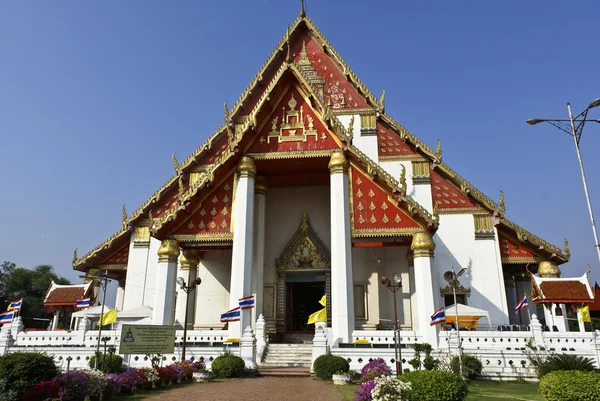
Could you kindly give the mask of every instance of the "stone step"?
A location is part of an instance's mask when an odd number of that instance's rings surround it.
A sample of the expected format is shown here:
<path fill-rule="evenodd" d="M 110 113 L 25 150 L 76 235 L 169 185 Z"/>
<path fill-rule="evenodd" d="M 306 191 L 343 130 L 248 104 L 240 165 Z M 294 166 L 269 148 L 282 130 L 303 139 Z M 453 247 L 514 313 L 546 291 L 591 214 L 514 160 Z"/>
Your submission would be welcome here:
<path fill-rule="evenodd" d="M 312 362 L 311 358 L 297 358 L 293 359 L 287 358 L 265 358 L 267 359 L 263 359 L 263 363 L 285 363 L 283 364 L 290 363 L 312 364 Z"/>
<path fill-rule="evenodd" d="M 262 376 L 284 376 L 291 377 L 289 376 L 302 377 L 306 377 L 310 376 L 310 367 L 266 367 L 260 366 L 258 370 L 258 374 Z"/>
<path fill-rule="evenodd" d="M 304 353 L 298 352 L 279 352 L 267 351 L 266 353 L 265 351 L 265 356 L 286 356 L 291 358 L 298 357 L 311 357 L 312 353 L 308 352 Z"/>

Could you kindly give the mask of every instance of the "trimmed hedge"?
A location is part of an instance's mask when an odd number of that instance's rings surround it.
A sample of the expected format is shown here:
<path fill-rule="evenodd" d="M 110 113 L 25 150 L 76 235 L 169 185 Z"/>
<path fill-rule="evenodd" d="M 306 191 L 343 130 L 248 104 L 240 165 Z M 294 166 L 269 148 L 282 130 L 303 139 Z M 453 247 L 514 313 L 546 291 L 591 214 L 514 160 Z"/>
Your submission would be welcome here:
<path fill-rule="evenodd" d="M 98 369 L 106 373 L 116 373 L 120 372 L 123 361 L 123 359 L 120 355 L 114 354 L 112 356 L 109 354 L 101 354 L 98 365 Z M 96 355 L 90 358 L 88 365 L 91 369 L 95 369 Z"/>
<path fill-rule="evenodd" d="M 467 383 L 454 373 L 446 371 L 431 371 L 426 370 L 422 371 L 416 371 L 402 374 L 399 378 L 402 382 L 411 382 L 412 392 L 409 401 L 461 401 L 466 398 L 468 391 Z"/>
<path fill-rule="evenodd" d="M 317 358 L 314 363 L 314 371 L 316 376 L 322 379 L 327 380 L 331 380 L 334 373 L 340 371 L 349 372 L 349 363 L 342 357 L 328 354 L 326 355 L 322 355 Z"/>
<path fill-rule="evenodd" d="M 462 357 L 463 375 L 470 379 L 474 379 L 482 374 L 483 367 L 482 363 L 477 356 L 471 354 L 465 353 Z M 460 368 L 459 357 L 456 355 L 452 357 L 450 363 L 450 367 L 453 373 L 459 375 L 460 373 Z"/>
<path fill-rule="evenodd" d="M 245 362 L 241 357 L 230 354 L 225 354 L 216 358 L 212 361 L 211 368 L 217 378 L 225 378 L 240 377 L 244 374 Z"/>
<path fill-rule="evenodd" d="M 579 401 L 600 400 L 600 374 L 593 372 L 571 371 L 555 371 L 545 375 L 540 381 L 539 390 L 545 397 L 546 401 Z"/>
<path fill-rule="evenodd" d="M 542 357 L 535 359 L 532 363 L 536 369 L 539 378 L 541 378 L 547 374 L 554 371 L 583 371 L 587 372 L 595 370 L 594 363 L 590 358 L 577 355 L 567 354 L 553 354 L 544 358 Z"/>
<path fill-rule="evenodd" d="M 5 395 L 9 399 L 13 396 L 9 393 L 16 395 L 20 399 L 21 395 L 26 388 L 33 386 L 38 383 L 53 379 L 58 373 L 57 368 L 52 357 L 42 353 L 12 353 L 4 356 L 0 357 L 0 388 L 0 395 Z"/>

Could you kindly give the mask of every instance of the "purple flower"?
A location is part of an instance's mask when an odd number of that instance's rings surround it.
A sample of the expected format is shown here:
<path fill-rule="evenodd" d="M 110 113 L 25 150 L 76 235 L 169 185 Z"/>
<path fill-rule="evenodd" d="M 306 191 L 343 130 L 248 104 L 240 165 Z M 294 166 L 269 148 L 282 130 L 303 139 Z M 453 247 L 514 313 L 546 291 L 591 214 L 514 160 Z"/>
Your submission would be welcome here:
<path fill-rule="evenodd" d="M 90 385 L 90 378 L 87 372 L 81 371 L 69 371 L 59 376 L 58 381 L 60 385 L 59 398 L 63 401 L 78 401 L 83 400 L 86 395 L 88 394 Z"/>
<path fill-rule="evenodd" d="M 108 374 L 104 377 L 106 378 L 106 383 L 105 392 L 109 393 L 114 394 L 119 392 L 121 388 L 121 380 L 119 375 L 117 374 Z"/>
<path fill-rule="evenodd" d="M 371 401 L 372 399 L 371 393 L 375 386 L 375 381 L 374 379 L 365 382 L 361 384 L 361 387 L 357 390 L 355 392 L 356 397 L 356 401 Z"/>
<path fill-rule="evenodd" d="M 126 391 L 131 391 L 135 386 L 141 382 L 141 378 L 137 369 L 133 369 L 126 372 L 121 373 L 119 376 L 121 388 Z"/>
<path fill-rule="evenodd" d="M 361 373 L 363 376 L 367 374 L 372 370 L 377 369 L 379 369 L 383 375 L 391 375 L 391 368 L 385 363 L 384 359 L 380 358 L 376 358 L 371 362 L 368 363 L 362 368 Z"/>

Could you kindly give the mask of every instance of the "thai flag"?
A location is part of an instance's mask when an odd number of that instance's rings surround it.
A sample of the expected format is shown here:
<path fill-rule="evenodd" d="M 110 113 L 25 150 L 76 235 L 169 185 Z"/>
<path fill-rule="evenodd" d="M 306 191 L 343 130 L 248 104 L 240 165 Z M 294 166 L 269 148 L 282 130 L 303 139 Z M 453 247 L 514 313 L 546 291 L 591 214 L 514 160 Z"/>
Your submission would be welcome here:
<path fill-rule="evenodd" d="M 242 309 L 247 309 L 254 308 L 255 304 L 255 298 L 253 294 L 252 296 L 250 296 L 242 298 L 239 299 L 239 307 Z"/>
<path fill-rule="evenodd" d="M 0 324 L 12 323 L 13 317 L 13 312 L 11 311 L 9 312 L 5 312 L 0 314 Z"/>
<path fill-rule="evenodd" d="M 89 298 L 84 298 L 76 301 L 76 307 L 79 308 L 87 308 L 89 307 L 91 302 L 91 298 L 87 297 Z"/>
<path fill-rule="evenodd" d="M 515 307 L 515 314 L 518 314 L 520 310 L 528 308 L 527 296 L 525 294 L 523 298 Z"/>
<path fill-rule="evenodd" d="M 223 322 L 230 322 L 239 321 L 240 319 L 240 307 L 236 307 L 236 308 L 230 310 L 221 315 L 220 321 Z"/>
<path fill-rule="evenodd" d="M 430 324 L 431 326 L 445 322 L 445 308 L 443 307 L 439 309 L 431 316 L 431 322 Z"/>
<path fill-rule="evenodd" d="M 9 311 L 20 311 L 22 304 L 23 298 L 20 299 L 15 301 L 12 301 L 9 307 Z"/>

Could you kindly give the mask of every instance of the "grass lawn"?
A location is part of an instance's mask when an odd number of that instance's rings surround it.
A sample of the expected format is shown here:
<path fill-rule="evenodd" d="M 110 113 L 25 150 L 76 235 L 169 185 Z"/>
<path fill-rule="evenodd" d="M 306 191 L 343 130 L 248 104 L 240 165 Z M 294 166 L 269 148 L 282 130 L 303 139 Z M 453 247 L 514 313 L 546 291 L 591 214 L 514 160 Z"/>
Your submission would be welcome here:
<path fill-rule="evenodd" d="M 470 382 L 469 387 L 469 394 L 466 400 L 471 401 L 544 401 L 544 397 L 537 392 L 538 387 L 537 383 L 501 382 L 485 381 L 478 380 Z M 343 401 L 355 401 L 354 391 L 360 387 L 356 385 L 347 385 L 345 386 L 336 386 L 338 390 L 343 397 Z"/>

